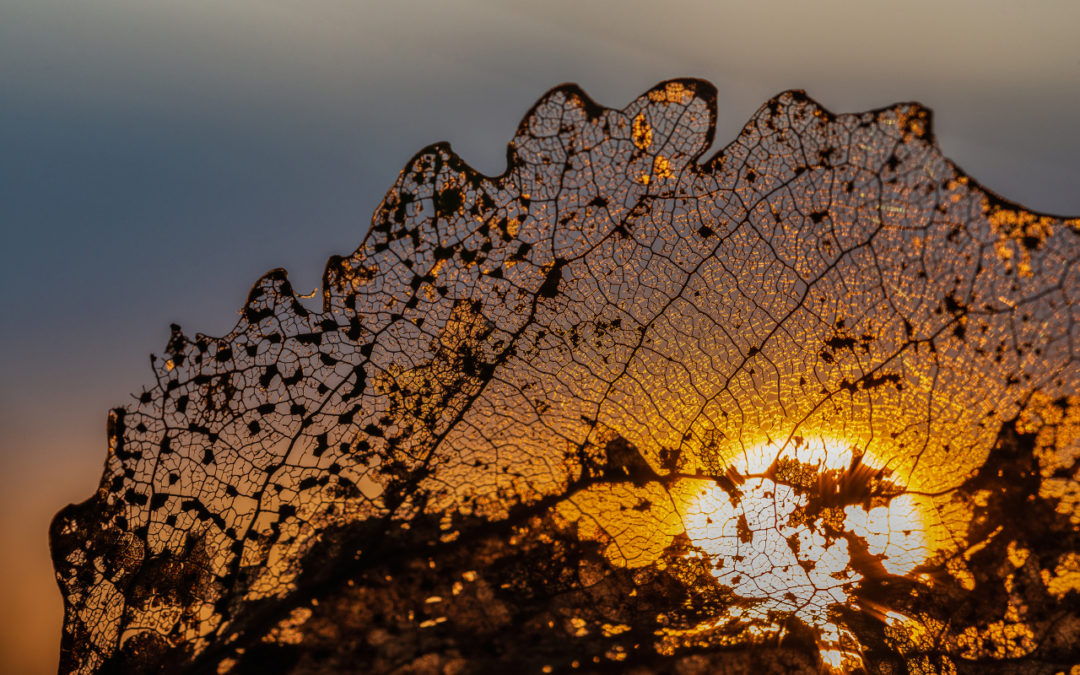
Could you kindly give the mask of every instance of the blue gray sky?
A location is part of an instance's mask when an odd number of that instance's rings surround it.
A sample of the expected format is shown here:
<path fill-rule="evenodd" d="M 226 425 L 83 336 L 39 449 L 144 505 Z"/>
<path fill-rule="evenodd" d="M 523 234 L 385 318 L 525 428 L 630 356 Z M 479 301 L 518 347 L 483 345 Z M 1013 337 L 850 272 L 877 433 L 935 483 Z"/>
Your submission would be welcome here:
<path fill-rule="evenodd" d="M 62 612 L 47 553 L 47 525 L 54 511 L 93 493 L 105 455 L 105 414 L 152 380 L 147 355 L 162 348 L 174 321 L 190 333 L 225 334 L 253 281 L 267 269 L 286 266 L 299 292 L 314 290 L 328 255 L 353 251 L 365 234 L 371 213 L 408 158 L 425 144 L 446 139 L 473 166 L 489 174 L 503 171 L 506 145 L 522 115 L 544 91 L 563 82 L 577 82 L 601 104 L 619 108 L 659 80 L 681 76 L 708 78 L 719 90 L 718 148 L 728 143 L 763 101 L 786 88 L 801 88 L 834 112 L 859 111 L 911 99 L 935 110 L 935 127 L 943 152 L 984 185 L 1034 210 L 1080 216 L 1080 5 L 1072 2 L 904 2 L 819 0 L 815 2 L 609 2 L 554 0 L 526 3 L 490 0 L 373 2 L 332 0 L 0 0 L 0 303 L 0 598 L 0 672 L 45 673 L 55 671 Z"/>

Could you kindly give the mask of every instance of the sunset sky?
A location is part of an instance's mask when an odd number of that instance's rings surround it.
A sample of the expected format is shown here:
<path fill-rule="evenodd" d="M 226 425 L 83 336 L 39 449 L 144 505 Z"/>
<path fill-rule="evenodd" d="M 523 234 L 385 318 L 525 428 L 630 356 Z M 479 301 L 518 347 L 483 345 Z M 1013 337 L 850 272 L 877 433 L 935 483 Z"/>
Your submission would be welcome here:
<path fill-rule="evenodd" d="M 1080 6 L 1072 2 L 878 2 L 584 2 L 580 0 L 421 2 L 130 0 L 0 0 L 0 280 L 0 553 L 0 672 L 55 672 L 62 608 L 47 550 L 48 519 L 63 505 L 92 495 L 105 457 L 105 412 L 153 382 L 147 355 L 163 348 L 173 321 L 190 333 L 226 334 L 254 279 L 272 267 L 286 267 L 299 293 L 316 288 L 327 256 L 352 252 L 365 234 L 371 213 L 408 158 L 425 145 L 443 139 L 478 170 L 494 175 L 505 168 L 505 146 L 523 114 L 542 93 L 561 82 L 577 82 L 600 104 L 619 108 L 660 80 L 687 75 L 711 80 L 720 91 L 715 150 L 725 146 L 764 100 L 785 89 L 801 88 L 833 112 L 859 111 L 914 99 L 935 111 L 934 127 L 943 152 L 983 185 L 1036 211 L 1080 216 L 1080 40 Z"/>

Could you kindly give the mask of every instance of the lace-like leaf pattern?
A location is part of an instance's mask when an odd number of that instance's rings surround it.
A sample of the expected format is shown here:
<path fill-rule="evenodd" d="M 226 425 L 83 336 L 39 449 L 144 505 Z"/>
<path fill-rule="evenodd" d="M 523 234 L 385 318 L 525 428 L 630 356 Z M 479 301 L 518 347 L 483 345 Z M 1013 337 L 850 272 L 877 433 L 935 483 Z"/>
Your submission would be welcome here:
<path fill-rule="evenodd" d="M 873 672 L 1054 672 L 1080 660 L 1080 489 L 1078 483 L 1079 222 L 1030 213 L 984 190 L 942 157 L 933 140 L 928 111 L 912 103 L 861 114 L 834 115 L 794 90 L 762 106 L 733 143 L 704 161 L 714 131 L 715 90 L 702 80 L 664 82 L 620 111 L 600 107 L 573 85 L 554 89 L 528 113 L 509 147 L 507 171 L 496 177 L 481 176 L 441 143 L 411 159 L 379 208 L 359 250 L 327 262 L 320 312 L 304 307 L 280 269 L 256 282 L 234 330 L 227 337 L 186 336 L 178 327 L 154 366 L 156 382 L 130 405 L 110 412 L 108 462 L 97 494 L 58 513 L 50 532 L 54 560 L 66 607 L 60 671 L 481 673 L 512 664 L 530 671 L 781 672 L 866 669 Z"/>

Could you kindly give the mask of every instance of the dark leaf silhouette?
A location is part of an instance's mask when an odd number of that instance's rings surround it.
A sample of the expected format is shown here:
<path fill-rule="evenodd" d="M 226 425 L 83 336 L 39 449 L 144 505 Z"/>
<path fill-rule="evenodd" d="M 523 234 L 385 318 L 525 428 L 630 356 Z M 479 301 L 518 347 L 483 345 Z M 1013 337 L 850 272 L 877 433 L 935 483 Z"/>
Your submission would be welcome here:
<path fill-rule="evenodd" d="M 763 105 L 732 145 L 699 164 L 714 132 L 715 90 L 703 81 L 663 82 L 621 111 L 601 108 L 573 85 L 553 89 L 528 114 L 510 145 L 504 175 L 480 176 L 442 143 L 423 150 L 409 162 L 375 214 L 370 232 L 355 254 L 327 262 L 320 311 L 304 307 L 279 269 L 256 282 L 234 331 L 222 338 L 174 333 L 154 365 L 156 382 L 129 406 L 111 411 L 106 469 L 96 495 L 57 514 L 51 533 L 54 560 L 66 604 L 61 671 L 472 673 L 522 667 L 522 672 L 813 672 L 821 668 L 883 672 L 1057 672 L 1080 660 L 1080 490 L 1078 486 L 1080 222 L 1030 213 L 987 192 L 939 154 L 926 110 L 912 103 L 863 114 L 833 115 L 796 90 Z"/>

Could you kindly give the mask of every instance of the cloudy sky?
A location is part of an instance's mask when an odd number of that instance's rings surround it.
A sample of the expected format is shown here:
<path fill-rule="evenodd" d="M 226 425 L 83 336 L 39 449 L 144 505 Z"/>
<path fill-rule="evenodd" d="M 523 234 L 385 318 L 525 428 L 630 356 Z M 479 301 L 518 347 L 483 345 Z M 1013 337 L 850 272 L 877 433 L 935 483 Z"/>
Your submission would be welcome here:
<path fill-rule="evenodd" d="M 705 77 L 719 88 L 718 148 L 726 144 L 761 103 L 783 89 L 801 88 L 834 112 L 858 111 L 915 99 L 935 110 L 935 129 L 944 152 L 984 185 L 1037 211 L 1080 216 L 1080 4 L 1072 2 L 855 2 L 591 2 L 587 0 L 394 2 L 326 0 L 0 0 L 0 365 L 0 598 L 0 672 L 54 672 L 62 611 L 47 552 L 48 518 L 63 505 L 91 495 L 105 458 L 105 413 L 152 380 L 147 355 L 163 348 L 173 321 L 190 333 L 226 334 L 252 282 L 270 267 L 286 267 L 300 293 L 315 288 L 328 255 L 353 251 L 366 231 L 371 212 L 409 156 L 428 143 L 446 139 L 472 166 L 492 175 L 504 168 L 505 147 L 521 116 L 546 89 L 575 81 L 603 105 L 620 107 L 658 81 L 677 76 Z"/>

